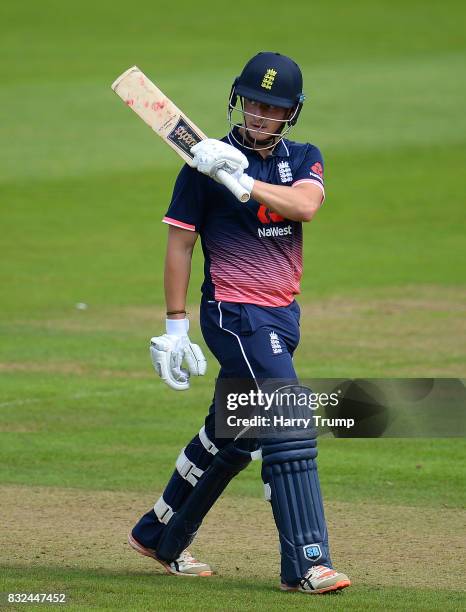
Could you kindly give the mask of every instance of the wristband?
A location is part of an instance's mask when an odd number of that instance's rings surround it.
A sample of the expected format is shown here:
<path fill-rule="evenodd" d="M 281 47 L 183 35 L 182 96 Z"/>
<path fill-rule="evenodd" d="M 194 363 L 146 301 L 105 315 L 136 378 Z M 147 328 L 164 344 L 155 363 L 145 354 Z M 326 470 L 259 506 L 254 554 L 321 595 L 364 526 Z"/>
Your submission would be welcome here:
<path fill-rule="evenodd" d="M 189 320 L 186 318 L 182 319 L 166 319 L 166 332 L 168 335 L 183 336 L 188 335 L 189 325 Z"/>

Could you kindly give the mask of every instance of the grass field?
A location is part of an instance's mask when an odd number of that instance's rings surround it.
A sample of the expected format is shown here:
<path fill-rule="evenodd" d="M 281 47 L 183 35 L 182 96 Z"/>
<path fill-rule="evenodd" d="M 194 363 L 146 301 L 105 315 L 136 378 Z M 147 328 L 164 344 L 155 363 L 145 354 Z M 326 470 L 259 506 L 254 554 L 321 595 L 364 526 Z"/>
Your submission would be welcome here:
<path fill-rule="evenodd" d="M 147 2 L 25 2 L 0 6 L 1 83 L 0 214 L 2 253 L 0 268 L 0 592 L 67 592 L 70 602 L 66 609 L 179 610 L 292 610 L 306 606 L 339 610 L 464 610 L 464 496 L 466 445 L 462 439 L 321 440 L 319 465 L 335 565 L 350 574 L 355 586 L 339 596 L 306 600 L 303 595 L 279 593 L 277 541 L 269 507 L 263 502 L 258 462 L 239 475 L 207 519 L 194 550 L 218 570 L 214 578 L 192 582 L 163 576 L 149 561 L 133 554 L 125 544 L 127 530 L 160 494 L 180 448 L 200 426 L 211 396 L 216 364 L 210 355 L 208 376 L 194 382 L 189 393 L 176 395 L 154 378 L 148 354 L 148 338 L 163 331 L 162 268 L 166 228 L 161 222 L 181 162 L 111 93 L 110 84 L 125 68 L 138 63 L 209 135 L 221 137 L 226 131 L 226 100 L 232 80 L 249 57 L 260 50 L 279 50 L 294 57 L 302 66 L 308 98 L 293 138 L 318 144 L 326 160 L 326 205 L 305 229 L 305 274 L 302 286 L 302 340 L 295 362 L 304 377 L 465 376 L 465 313 L 464 168 L 466 163 L 465 68 L 464 4 L 460 2 L 338 1 L 220 5 L 180 1 L 173 7 Z M 190 294 L 194 339 L 203 342 L 195 319 L 202 271 L 200 252 L 196 252 Z M 0 601 L 0 609 L 16 609 Z"/>

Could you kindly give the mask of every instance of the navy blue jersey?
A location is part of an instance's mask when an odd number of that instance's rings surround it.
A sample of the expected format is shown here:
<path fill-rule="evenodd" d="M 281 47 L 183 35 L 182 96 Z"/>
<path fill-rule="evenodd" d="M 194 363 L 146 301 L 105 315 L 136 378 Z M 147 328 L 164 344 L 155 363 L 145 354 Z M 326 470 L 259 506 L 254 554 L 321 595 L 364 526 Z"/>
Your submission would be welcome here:
<path fill-rule="evenodd" d="M 205 258 L 205 276 L 202 291 L 206 298 L 226 302 L 249 303 L 264 306 L 287 306 L 300 291 L 300 281 L 302 273 L 302 226 L 300 222 L 288 220 L 270 210 L 263 204 L 252 199 L 246 204 L 241 203 L 221 184 L 185 165 L 180 172 L 175 185 L 171 203 L 163 221 L 169 224 L 199 233 Z M 271 155 L 264 159 L 256 152 L 242 147 L 229 134 L 224 140 L 242 151 L 249 160 L 248 174 L 255 179 L 271 184 L 293 187 L 306 181 L 320 186 L 324 198 L 323 160 L 319 149 L 311 144 L 301 144 L 284 139 L 280 141 Z"/>

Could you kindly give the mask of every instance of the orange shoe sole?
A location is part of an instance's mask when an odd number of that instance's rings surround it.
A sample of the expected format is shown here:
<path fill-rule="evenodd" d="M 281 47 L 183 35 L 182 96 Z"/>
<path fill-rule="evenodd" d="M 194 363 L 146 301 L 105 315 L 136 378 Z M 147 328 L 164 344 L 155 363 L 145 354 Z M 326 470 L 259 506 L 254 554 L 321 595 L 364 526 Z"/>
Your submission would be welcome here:
<path fill-rule="evenodd" d="M 287 585 L 283 583 L 279 586 L 282 591 L 293 592 L 301 592 L 305 594 L 323 594 L 331 592 L 339 591 L 352 585 L 350 580 L 342 580 L 328 587 L 323 588 L 310 591 L 306 591 L 302 589 L 298 586 L 294 587 Z"/>

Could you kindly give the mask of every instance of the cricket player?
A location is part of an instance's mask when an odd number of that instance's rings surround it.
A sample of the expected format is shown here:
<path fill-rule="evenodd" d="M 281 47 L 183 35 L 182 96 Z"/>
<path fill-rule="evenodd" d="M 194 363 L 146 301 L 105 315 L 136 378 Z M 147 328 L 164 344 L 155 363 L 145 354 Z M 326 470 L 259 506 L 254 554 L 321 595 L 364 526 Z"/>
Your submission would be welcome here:
<path fill-rule="evenodd" d="M 284 138 L 298 119 L 304 101 L 301 70 L 293 60 L 279 53 L 263 52 L 252 58 L 232 85 L 228 114 L 231 130 L 223 140 L 206 139 L 193 147 L 194 168 L 185 165 L 179 173 L 170 206 L 163 220 L 169 227 L 165 266 L 166 334 L 151 339 L 151 356 L 157 372 L 168 385 L 177 390 L 187 390 L 190 375 L 203 375 L 207 366 L 200 347 L 190 342 L 186 303 L 193 248 L 200 235 L 205 260 L 200 319 L 204 340 L 220 364 L 218 379 L 231 378 L 256 380 L 273 379 L 298 380 L 291 360 L 299 340 L 300 310 L 294 296 L 299 293 L 302 270 L 302 222 L 310 222 L 324 201 L 323 161 L 319 149 L 311 144 L 300 144 Z M 316 463 L 317 439 L 306 430 L 292 439 L 266 438 L 258 440 L 215 437 L 215 402 L 212 403 L 202 428 L 178 455 L 174 472 L 162 495 L 132 529 L 128 543 L 140 553 L 159 561 L 168 573 L 183 576 L 210 576 L 213 572 L 207 563 L 197 561 L 187 550 L 206 515 L 232 478 L 249 464 L 252 455 L 261 457 L 266 499 L 270 501 L 280 541 L 282 590 L 314 594 L 340 590 L 350 585 L 348 577 L 332 568 L 325 520 Z M 246 204 L 239 202 L 215 177 L 220 167 L 234 176 L 251 196 Z"/>

